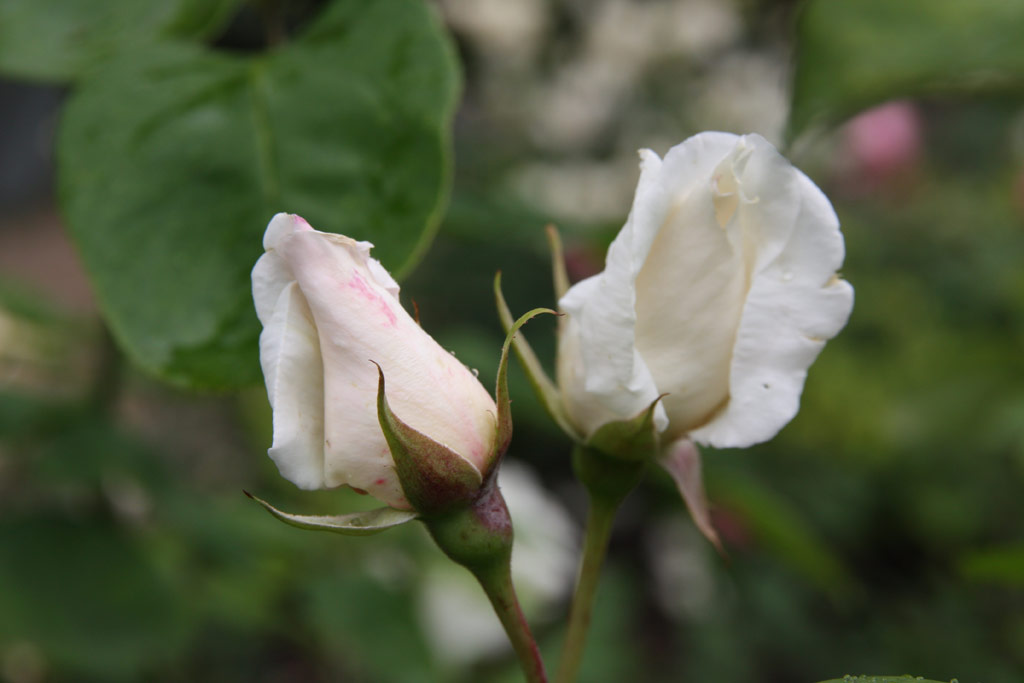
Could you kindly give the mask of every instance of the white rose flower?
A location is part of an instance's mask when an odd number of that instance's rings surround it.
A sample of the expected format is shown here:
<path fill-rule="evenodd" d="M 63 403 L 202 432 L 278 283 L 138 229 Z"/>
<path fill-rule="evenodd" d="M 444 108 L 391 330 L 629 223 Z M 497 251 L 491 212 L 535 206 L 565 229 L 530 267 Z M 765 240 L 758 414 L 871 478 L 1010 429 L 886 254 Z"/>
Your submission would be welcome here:
<path fill-rule="evenodd" d="M 372 362 L 379 364 L 387 381 L 387 399 L 392 411 L 409 426 L 451 449 L 483 474 L 489 469 L 495 440 L 496 403 L 470 371 L 451 354 L 436 343 L 400 305 L 398 286 L 378 261 L 369 257 L 372 244 L 314 230 L 299 216 L 278 213 L 269 224 L 264 237 L 265 252 L 252 271 L 254 303 L 264 329 L 260 338 L 261 361 L 273 414 L 273 445 L 268 451 L 283 476 L 301 488 L 310 489 L 347 485 L 369 493 L 395 508 L 408 509 L 377 414 L 378 371 Z"/>
<path fill-rule="evenodd" d="M 669 458 L 679 459 L 672 471 L 695 458 L 685 440 L 720 447 L 746 447 L 772 438 L 796 414 L 807 370 L 827 341 L 845 325 L 853 304 L 853 288 L 836 274 L 845 253 L 836 215 L 823 193 L 760 136 L 702 132 L 670 150 L 663 160 L 650 150 L 641 151 L 641 174 L 629 219 L 609 249 L 604 272 L 575 284 L 559 301 L 566 316 L 559 339 L 558 382 L 568 417 L 586 438 L 606 422 L 634 417 L 664 394 L 654 416 Z"/>

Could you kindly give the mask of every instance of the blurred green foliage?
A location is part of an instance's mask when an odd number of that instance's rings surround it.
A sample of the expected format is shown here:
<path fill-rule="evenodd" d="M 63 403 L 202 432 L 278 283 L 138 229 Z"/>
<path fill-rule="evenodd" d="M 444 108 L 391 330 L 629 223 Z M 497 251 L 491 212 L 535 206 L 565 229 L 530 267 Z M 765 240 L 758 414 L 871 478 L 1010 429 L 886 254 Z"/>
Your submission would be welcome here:
<path fill-rule="evenodd" d="M 855 676 L 847 675 L 842 678 L 824 682 L 826 683 L 905 683 L 908 681 L 919 681 L 922 683 L 937 683 L 934 681 L 927 681 L 920 677 L 909 676 L 909 675 L 889 677 L 890 676 Z"/>
<path fill-rule="evenodd" d="M 65 82 L 78 79 L 107 58 L 144 47 L 155 40 L 207 40 L 224 28 L 239 4 L 239 0 L 95 0 L 88 3 L 77 3 L 60 0 L 9 0 L 0 5 L 0 70 L 15 77 L 43 81 Z"/>
<path fill-rule="evenodd" d="M 582 680 L 595 682 L 684 680 L 747 683 L 836 680 L 847 672 L 909 672 L 939 681 L 1019 683 L 1024 669 L 1024 267 L 1024 93 L 1004 88 L 994 100 L 949 95 L 931 76 L 956 64 L 961 43 L 936 44 L 927 20 L 974 26 L 949 3 L 893 2 L 884 22 L 879 3 L 812 2 L 799 25 L 788 3 L 739 2 L 740 32 L 703 56 L 662 58 L 613 99 L 614 116 L 582 150 L 561 150 L 508 110 L 508 92 L 525 101 L 531 80 L 550 79 L 562 54 L 585 48 L 586 15 L 571 2 L 556 2 L 532 71 L 517 72 L 485 51 L 469 24 L 450 17 L 467 71 L 467 98 L 454 132 L 458 160 L 452 206 L 430 254 L 404 284 L 404 296 L 416 299 L 424 326 L 492 386 L 502 337 L 489 286 L 497 269 L 514 313 L 553 303 L 543 224 L 558 217 L 576 276 L 594 269 L 623 217 L 589 217 L 559 212 L 517 189 L 515 172 L 535 160 L 608 160 L 638 128 L 646 145 L 691 135 L 701 78 L 736 54 L 787 47 L 791 26 L 800 25 L 794 127 L 825 111 L 831 121 L 881 100 L 919 94 L 921 148 L 908 166 L 868 188 L 850 182 L 841 134 L 794 160 L 833 198 L 848 244 L 844 275 L 858 291 L 853 318 L 810 370 L 800 415 L 774 441 L 743 452 L 706 452 L 703 468 L 729 559 L 720 559 L 681 519 L 686 513 L 668 479 L 653 479 L 627 501 L 598 598 Z M 422 567 L 442 559 L 415 524 L 367 539 L 349 539 L 286 529 L 241 495 L 243 487 L 295 512 L 344 513 L 374 505 L 349 491 L 300 493 L 279 478 L 264 453 L 270 418 L 260 388 L 221 398 L 186 396 L 99 361 L 50 362 L 74 354 L 110 359 L 104 336 L 79 315 L 62 315 L 0 287 L 4 324 L 31 325 L 38 357 L 21 358 L 20 378 L 0 390 L 0 679 L 17 683 L 41 681 L 516 681 L 518 667 L 507 657 L 486 655 L 465 670 L 444 658 L 421 627 Z M 370 34 L 309 33 L 280 49 L 245 57 L 193 46 L 153 46 L 110 62 L 74 95 L 64 128 L 65 211 L 110 325 L 135 361 L 172 378 L 230 385 L 254 376 L 256 329 L 245 285 L 267 217 L 278 209 L 306 212 L 317 227 L 354 231 L 378 243 L 393 268 L 420 249 L 444 192 L 443 152 L 455 83 L 441 33 L 430 27 L 422 38 L 442 72 L 403 82 L 392 99 L 374 100 L 381 59 L 356 60 L 363 70 L 334 69 L 346 45 L 368 55 L 387 48 Z M 519 370 L 510 379 L 517 427 L 511 455 L 529 461 L 577 513 L 583 508 L 568 463 L 568 445 L 537 404 Z M 272 141 L 289 179 L 278 196 L 261 193 L 255 148 L 258 112 L 279 112 L 283 137 Z M 964 32 L 990 42 L 961 61 L 1019 79 L 1024 46 L 991 38 L 1015 23 L 995 21 Z M 920 23 L 905 47 L 919 69 L 901 72 L 865 44 L 885 45 L 900 18 Z M 549 665 L 554 664 L 561 636 L 558 613 L 535 624 Z M 353 209 L 366 176 L 391 185 L 375 212 Z M 553 321 L 535 320 L 528 335 L 542 359 L 553 358 Z M 370 153 L 427 130 L 394 176 L 401 150 L 370 165 Z M 429 26 L 419 3 L 395 3 L 418 13 L 394 15 L 396 26 Z M 0 19 L 0 69 L 24 77 L 2 56 L 23 50 L 5 37 Z M 415 211 L 391 204 L 401 187 L 417 196 Z M 401 209 L 408 220 L 394 236 L 389 211 Z M 874 78 L 870 87 L 852 79 L 862 67 Z M 1019 2 L 999 10 L 1018 17 Z M 152 35 L 143 23 L 133 41 Z"/>
<path fill-rule="evenodd" d="M 797 53 L 789 131 L 792 138 L 814 124 L 833 124 L 857 112 L 897 96 L 917 96 L 952 93 L 1019 92 L 1024 85 L 1024 57 L 1019 38 L 1024 32 L 1024 4 L 1015 0 L 976 0 L 966 3 L 956 0 L 893 2 L 886 0 L 810 0 L 803 8 L 797 28 Z"/>

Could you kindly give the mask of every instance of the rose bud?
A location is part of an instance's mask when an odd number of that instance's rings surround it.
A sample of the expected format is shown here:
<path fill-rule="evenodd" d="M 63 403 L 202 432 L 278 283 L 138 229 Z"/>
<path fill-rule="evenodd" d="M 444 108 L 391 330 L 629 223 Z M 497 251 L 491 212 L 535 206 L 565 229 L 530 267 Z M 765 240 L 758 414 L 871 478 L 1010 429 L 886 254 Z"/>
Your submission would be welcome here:
<path fill-rule="evenodd" d="M 807 370 L 825 344 L 845 325 L 853 304 L 853 288 L 836 274 L 845 253 L 837 218 L 825 195 L 760 136 L 702 133 L 671 149 L 663 160 L 650 150 L 641 151 L 641 175 L 628 221 L 609 248 L 604 271 L 571 287 L 558 303 L 567 316 L 559 339 L 558 380 L 568 416 L 586 437 L 608 422 L 633 418 L 662 396 L 653 420 L 666 443 L 685 438 L 719 447 L 744 447 L 770 439 L 795 416 Z"/>
<path fill-rule="evenodd" d="M 716 542 L 703 492 L 700 456 L 694 442 L 719 447 L 745 447 L 770 439 L 796 415 L 806 372 L 825 344 L 845 325 L 853 304 L 853 288 L 837 274 L 845 251 L 836 215 L 825 195 L 760 136 L 701 133 L 672 148 L 662 160 L 651 150 L 641 150 L 641 174 L 629 218 L 608 250 L 605 270 L 569 288 L 557 232 L 550 230 L 560 311 L 556 383 L 548 379 L 525 339 L 516 339 L 516 350 L 542 403 L 554 419 L 579 445 L 574 454 L 575 470 L 594 498 L 614 507 L 637 484 L 648 462 L 658 461 L 675 480 L 699 528 Z M 495 290 L 500 316 L 507 329 L 513 320 L 499 288 Z"/>
<path fill-rule="evenodd" d="M 264 328 L 260 338 L 261 361 L 273 414 L 273 443 L 268 452 L 284 477 L 305 490 L 345 485 L 364 491 L 399 510 L 413 507 L 401 484 L 378 414 L 378 391 L 381 373 L 387 382 L 387 404 L 403 426 L 436 443 L 449 456 L 459 461 L 452 465 L 479 485 L 496 461 L 496 403 L 470 370 L 429 336 L 400 304 L 398 286 L 379 262 L 369 256 L 371 244 L 336 234 L 316 231 L 299 216 L 278 213 L 269 224 L 264 237 L 265 252 L 252 271 L 253 293 L 257 314 Z"/>

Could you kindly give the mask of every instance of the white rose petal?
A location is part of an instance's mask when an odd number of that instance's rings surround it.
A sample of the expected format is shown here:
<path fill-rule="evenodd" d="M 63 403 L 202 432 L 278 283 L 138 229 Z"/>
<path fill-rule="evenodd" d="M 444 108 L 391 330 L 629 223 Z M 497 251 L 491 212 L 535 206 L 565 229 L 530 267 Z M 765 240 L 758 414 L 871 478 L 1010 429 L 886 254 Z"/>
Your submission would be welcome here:
<path fill-rule="evenodd" d="M 283 476 L 305 490 L 325 487 L 323 448 L 323 369 L 317 332 L 308 307 L 296 283 L 292 282 L 282 290 L 273 313 L 260 339 L 260 353 L 269 399 L 273 410 L 274 444 L 268 453 L 278 466 Z"/>
<path fill-rule="evenodd" d="M 671 149 L 662 161 L 652 151 L 642 151 L 641 175 L 629 219 L 609 249 L 605 271 L 573 286 L 559 303 L 568 316 L 559 341 L 559 382 L 569 416 L 588 435 L 608 421 L 634 417 L 660 395 L 665 395 L 655 421 L 667 444 L 686 437 L 719 447 L 748 446 L 771 438 L 796 414 L 806 372 L 827 340 L 843 328 L 853 304 L 853 288 L 835 274 L 843 259 L 843 241 L 832 207 L 819 189 L 760 136 L 702 133 Z"/>

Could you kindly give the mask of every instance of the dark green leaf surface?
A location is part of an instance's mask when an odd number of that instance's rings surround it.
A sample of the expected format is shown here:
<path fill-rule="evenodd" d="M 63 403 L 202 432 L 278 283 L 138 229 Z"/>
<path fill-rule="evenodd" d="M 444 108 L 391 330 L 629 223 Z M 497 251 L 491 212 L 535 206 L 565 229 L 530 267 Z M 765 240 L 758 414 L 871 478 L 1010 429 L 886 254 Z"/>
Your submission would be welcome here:
<path fill-rule="evenodd" d="M 243 58 L 190 46 L 165 44 L 112 62 L 83 83 L 66 110 L 59 142 L 59 178 L 63 209 L 103 310 L 119 343 L 140 366 L 179 385 L 230 388 L 256 380 L 258 324 L 252 306 L 249 273 L 261 251 L 261 236 L 269 220 L 278 210 L 301 214 L 316 228 L 373 241 L 377 258 L 398 275 L 409 269 L 430 241 L 446 197 L 449 172 L 448 128 L 457 92 L 457 71 L 449 44 L 428 8 L 414 0 L 389 0 L 370 4 L 348 0 L 331 4 L 303 36 L 268 55 Z"/>
<path fill-rule="evenodd" d="M 90 0 L 86 2 L 62 0 L 4 0 L 0 5 L 0 73 L 20 78 L 53 82 L 63 82 L 77 79 L 103 59 L 124 51 L 140 48 L 160 38 L 209 38 L 230 19 L 239 0 Z"/>
<path fill-rule="evenodd" d="M 938 682 L 916 677 L 906 675 L 902 676 L 848 676 L 842 678 L 829 680 L 822 683 L 906 683 L 910 682 L 923 683 L 938 683 Z"/>
<path fill-rule="evenodd" d="M 901 0 L 815 0 L 807 3 L 799 19 L 797 34 L 797 57 L 789 131 L 790 140 L 814 124 L 830 125 L 873 105 L 892 98 L 954 92 L 972 93 L 1024 87 L 1024 52 L 1021 48 L 1021 38 L 1024 34 L 1024 3 L 1004 0 Z"/>

